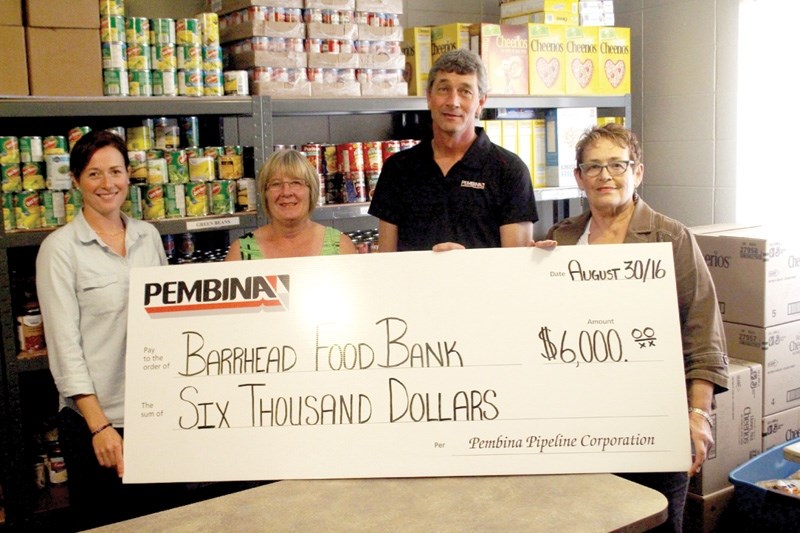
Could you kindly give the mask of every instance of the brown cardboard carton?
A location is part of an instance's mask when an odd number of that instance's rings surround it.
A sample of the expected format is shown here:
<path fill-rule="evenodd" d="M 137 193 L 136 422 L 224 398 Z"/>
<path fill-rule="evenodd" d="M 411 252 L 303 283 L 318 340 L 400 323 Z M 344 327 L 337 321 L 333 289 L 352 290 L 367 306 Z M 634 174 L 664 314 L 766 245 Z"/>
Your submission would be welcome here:
<path fill-rule="evenodd" d="M 22 9 L 21 4 L 22 0 L 0 0 L 0 25 L 7 26 L 22 26 Z"/>
<path fill-rule="evenodd" d="M 99 2 L 95 0 L 72 0 L 66 1 L 60 0 L 56 1 L 50 0 L 26 0 L 26 25 L 30 27 L 69 28 L 91 28 L 96 29 L 100 28 Z"/>
<path fill-rule="evenodd" d="M 470 27 L 470 49 L 474 52 L 479 53 L 487 69 L 489 86 L 489 93 L 495 95 L 528 95 L 528 26 L 520 25 L 477 24 Z"/>
<path fill-rule="evenodd" d="M 730 526 L 730 516 L 728 509 L 733 499 L 734 487 L 729 486 L 716 492 L 703 496 L 689 493 L 687 499 L 684 510 L 684 519 L 683 528 L 686 533 L 711 533 L 717 531 L 726 531 L 725 526 Z"/>
<path fill-rule="evenodd" d="M 100 39 L 98 29 L 26 28 L 27 37 L 29 82 L 32 95 L 61 96 L 103 96 L 103 88 Z"/>
<path fill-rule="evenodd" d="M 0 95 L 29 95 L 27 60 L 26 54 L 24 28 L 20 26 L 0 26 L 0 71 Z"/>
<path fill-rule="evenodd" d="M 716 407 L 710 412 L 715 424 L 712 429 L 714 444 L 709 451 L 707 459 L 699 473 L 690 478 L 689 492 L 694 494 L 708 495 L 731 485 L 728 479 L 730 471 L 752 458 L 761 453 L 761 435 L 763 370 L 761 364 L 732 358 L 729 361 L 729 377 L 728 390 L 715 396 Z"/>

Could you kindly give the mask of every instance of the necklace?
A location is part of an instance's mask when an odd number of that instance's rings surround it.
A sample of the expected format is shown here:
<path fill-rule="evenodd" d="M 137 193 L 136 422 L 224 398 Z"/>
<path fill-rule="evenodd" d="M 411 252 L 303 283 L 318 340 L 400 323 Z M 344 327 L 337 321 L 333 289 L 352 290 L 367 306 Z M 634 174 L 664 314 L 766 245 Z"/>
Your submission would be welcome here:
<path fill-rule="evenodd" d="M 97 234 L 105 235 L 111 237 L 115 237 L 125 232 L 125 228 L 123 227 L 122 229 L 115 232 L 105 232 L 97 230 L 95 230 Z"/>

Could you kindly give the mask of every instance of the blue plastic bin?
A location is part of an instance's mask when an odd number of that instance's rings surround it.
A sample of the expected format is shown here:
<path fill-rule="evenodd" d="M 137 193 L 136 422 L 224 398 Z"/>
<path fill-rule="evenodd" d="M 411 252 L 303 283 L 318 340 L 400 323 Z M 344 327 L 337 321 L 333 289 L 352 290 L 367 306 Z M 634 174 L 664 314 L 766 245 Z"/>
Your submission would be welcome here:
<path fill-rule="evenodd" d="M 744 531 L 787 531 L 796 532 L 800 531 L 800 498 L 757 486 L 755 482 L 767 480 L 787 478 L 800 469 L 800 463 L 784 459 L 783 447 L 800 442 L 798 438 L 764 452 L 733 470 L 729 475 L 729 479 L 734 485 L 734 502 L 733 509 L 736 514 L 736 522 Z"/>

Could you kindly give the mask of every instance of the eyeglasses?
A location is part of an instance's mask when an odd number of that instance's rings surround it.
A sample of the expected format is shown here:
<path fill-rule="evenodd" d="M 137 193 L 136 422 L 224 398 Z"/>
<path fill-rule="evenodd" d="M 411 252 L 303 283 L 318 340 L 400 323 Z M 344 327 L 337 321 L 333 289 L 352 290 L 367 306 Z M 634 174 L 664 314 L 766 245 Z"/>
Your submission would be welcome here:
<path fill-rule="evenodd" d="M 295 180 L 283 181 L 277 180 L 275 181 L 271 181 L 267 183 L 266 188 L 271 192 L 279 192 L 283 190 L 284 185 L 288 186 L 289 192 L 298 192 L 308 185 L 304 181 L 300 180 Z"/>
<path fill-rule="evenodd" d="M 629 160 L 617 160 L 609 162 L 605 165 L 601 165 L 597 163 L 582 163 L 578 165 L 581 171 L 588 177 L 597 177 L 602 173 L 603 169 L 607 169 L 608 173 L 612 176 L 618 176 L 624 174 L 630 166 L 635 163 L 635 161 Z"/>

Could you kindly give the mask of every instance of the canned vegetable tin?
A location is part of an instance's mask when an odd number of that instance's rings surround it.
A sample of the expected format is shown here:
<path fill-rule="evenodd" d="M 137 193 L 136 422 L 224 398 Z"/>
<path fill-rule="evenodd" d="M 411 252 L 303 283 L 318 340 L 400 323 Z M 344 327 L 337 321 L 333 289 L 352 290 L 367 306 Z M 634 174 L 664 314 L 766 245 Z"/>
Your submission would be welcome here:
<path fill-rule="evenodd" d="M 45 175 L 45 166 L 44 162 L 27 162 L 22 164 L 21 174 L 22 172 L 22 188 L 25 190 L 41 190 L 46 188 Z"/>
<path fill-rule="evenodd" d="M 2 197 L 4 229 L 7 232 L 16 229 L 16 220 L 15 203 L 16 195 L 12 193 L 2 193 Z"/>
<path fill-rule="evenodd" d="M 176 45 L 172 44 L 157 44 L 151 46 L 151 62 L 153 70 L 164 71 L 172 71 L 176 70 L 177 66 Z"/>
<path fill-rule="evenodd" d="M 36 191 L 22 191 L 16 195 L 15 215 L 17 229 L 36 229 L 41 227 L 41 211 L 39 201 L 39 193 Z"/>
<path fill-rule="evenodd" d="M 22 163 L 33 162 L 43 162 L 43 153 L 42 138 L 38 136 L 24 136 L 19 139 L 20 160 Z"/>
<path fill-rule="evenodd" d="M 128 194 L 126 199 L 123 203 L 121 210 L 127 215 L 132 218 L 139 220 L 143 219 L 143 192 L 146 186 L 138 184 L 131 184 L 128 190 Z"/>
<path fill-rule="evenodd" d="M 176 183 L 168 183 L 164 185 L 165 207 L 165 213 L 167 218 L 180 218 L 186 216 L 186 208 L 185 185 Z"/>
<path fill-rule="evenodd" d="M 2 136 L 0 139 L 0 164 L 20 163 L 20 147 L 18 138 L 14 136 Z"/>
<path fill-rule="evenodd" d="M 125 7 L 124 0 L 100 0 L 99 5 L 99 11 L 101 15 L 125 15 Z"/>
<path fill-rule="evenodd" d="M 48 228 L 60 226 L 66 224 L 65 201 L 64 191 L 43 190 L 40 194 L 40 200 L 42 213 L 41 218 L 41 227 Z"/>
<path fill-rule="evenodd" d="M 117 15 L 105 15 L 100 17 L 100 22 L 101 42 L 126 42 L 125 27 L 125 17 Z"/>
<path fill-rule="evenodd" d="M 199 19 L 195 18 L 186 18 L 176 20 L 176 43 L 179 45 L 200 45 L 201 41 L 199 27 Z"/>
<path fill-rule="evenodd" d="M 126 39 L 128 44 L 149 45 L 150 43 L 150 23 L 148 18 L 142 17 L 128 17 L 126 20 Z"/>
<path fill-rule="evenodd" d="M 11 163 L 9 164 L 0 164 L 0 172 L 2 187 L 2 192 L 5 193 L 19 192 L 23 190 L 22 183 L 21 168 L 19 163 Z"/>
<path fill-rule="evenodd" d="M 152 90 L 153 96 L 176 96 L 178 92 L 177 72 L 174 70 L 152 70 Z"/>
<path fill-rule="evenodd" d="M 111 43 L 102 43 L 101 47 L 102 61 L 103 69 L 128 69 L 127 48 L 127 44 L 124 42 L 113 42 Z"/>
<path fill-rule="evenodd" d="M 103 74 L 104 96 L 129 96 L 128 74 L 127 69 L 104 69 Z"/>
<path fill-rule="evenodd" d="M 153 18 L 150 23 L 150 45 L 167 44 L 176 44 L 176 29 L 175 20 L 170 18 Z"/>
<path fill-rule="evenodd" d="M 236 183 L 228 180 L 216 180 L 208 184 L 209 194 L 211 201 L 211 213 L 215 215 L 230 214 L 235 213 L 235 205 L 237 197 Z"/>
<path fill-rule="evenodd" d="M 143 214 L 145 220 L 159 220 L 165 218 L 165 214 L 164 191 L 163 184 L 148 184 L 145 189 L 145 194 L 143 200 Z"/>
<path fill-rule="evenodd" d="M 71 151 L 77 141 L 87 133 L 91 132 L 91 128 L 87 126 L 83 126 L 79 127 L 75 127 L 69 130 L 67 137 L 68 141 L 69 150 Z"/>
<path fill-rule="evenodd" d="M 189 182 L 189 160 L 186 151 L 182 149 L 177 149 L 167 153 L 168 169 L 168 177 L 170 183 L 180 183 L 184 184 Z"/>
<path fill-rule="evenodd" d="M 73 220 L 75 216 L 80 210 L 83 204 L 80 189 L 75 188 L 65 191 L 65 220 L 67 223 Z"/>
<path fill-rule="evenodd" d="M 193 182 L 185 185 L 186 209 L 186 215 L 189 217 L 208 216 L 209 212 L 209 203 L 207 183 L 203 182 Z"/>

